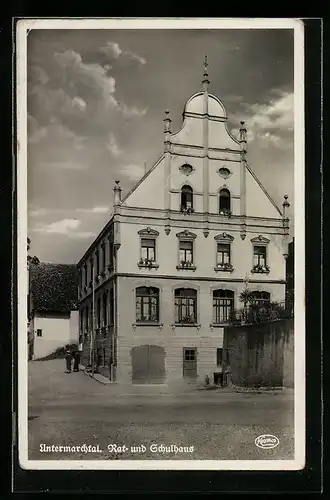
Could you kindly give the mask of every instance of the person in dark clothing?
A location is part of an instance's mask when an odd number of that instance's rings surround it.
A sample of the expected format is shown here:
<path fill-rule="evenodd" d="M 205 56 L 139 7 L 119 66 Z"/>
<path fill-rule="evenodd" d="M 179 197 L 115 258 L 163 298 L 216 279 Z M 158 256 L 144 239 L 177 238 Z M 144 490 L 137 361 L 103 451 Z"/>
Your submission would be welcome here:
<path fill-rule="evenodd" d="M 65 353 L 66 367 L 66 373 L 71 373 L 72 357 L 72 353 L 68 345 L 67 345 L 65 349 Z"/>
<path fill-rule="evenodd" d="M 79 371 L 80 357 L 80 352 L 81 351 L 77 350 L 74 355 L 74 363 L 73 370 L 74 372 L 78 372 Z"/>

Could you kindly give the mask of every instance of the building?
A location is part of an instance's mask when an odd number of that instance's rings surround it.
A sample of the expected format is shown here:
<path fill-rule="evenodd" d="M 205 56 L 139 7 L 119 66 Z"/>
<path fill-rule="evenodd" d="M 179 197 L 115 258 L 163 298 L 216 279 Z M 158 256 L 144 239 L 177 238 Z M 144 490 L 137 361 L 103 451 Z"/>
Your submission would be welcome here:
<path fill-rule="evenodd" d="M 30 265 L 29 330 L 29 359 L 40 359 L 52 353 L 58 348 L 63 347 L 67 344 L 78 344 L 78 322 L 79 314 L 77 304 L 77 292 L 78 282 L 76 265 L 40 263 L 34 265 Z"/>
<path fill-rule="evenodd" d="M 292 310 L 294 306 L 294 237 L 293 240 L 289 243 L 288 248 L 288 256 L 286 260 L 286 298 L 287 306 Z"/>
<path fill-rule="evenodd" d="M 289 205 L 286 195 L 281 212 L 247 162 L 247 132 L 242 121 L 238 140 L 228 131 L 226 111 L 222 102 L 208 91 L 209 83 L 206 63 L 201 90 L 189 98 L 184 108 L 182 128 L 172 133 L 170 114 L 166 111 L 164 122 L 164 151 L 156 162 L 131 191 L 123 197 L 119 180 L 114 187 L 114 203 L 112 217 L 79 262 L 80 331 L 84 334 L 84 358 L 86 363 L 96 359 L 100 371 L 119 383 L 155 383 L 182 380 L 203 380 L 207 374 L 212 381 L 214 372 L 219 370 L 223 338 L 223 326 L 229 322 L 233 310 L 241 308 L 240 293 L 248 286 L 256 302 L 285 301 L 285 263 L 289 222 L 286 211 Z"/>

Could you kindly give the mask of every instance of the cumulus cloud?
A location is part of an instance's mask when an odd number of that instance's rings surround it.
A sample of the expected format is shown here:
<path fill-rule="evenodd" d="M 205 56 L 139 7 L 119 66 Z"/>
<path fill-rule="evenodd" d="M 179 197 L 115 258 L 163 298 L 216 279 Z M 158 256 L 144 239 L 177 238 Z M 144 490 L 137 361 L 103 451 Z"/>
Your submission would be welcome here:
<path fill-rule="evenodd" d="M 237 121 L 241 119 L 246 122 L 245 125 L 247 129 L 247 139 L 250 141 L 261 139 L 260 146 L 267 147 L 267 144 L 271 144 L 281 149 L 286 149 L 292 147 L 293 143 L 294 116 L 293 111 L 293 94 L 283 92 L 278 90 L 272 94 L 277 95 L 267 103 L 263 104 L 244 105 L 244 113 Z M 238 127 L 231 130 L 235 136 L 238 137 L 239 131 Z"/>
<path fill-rule="evenodd" d="M 70 235 L 69 236 L 76 239 L 86 239 L 93 238 L 97 235 L 96 234 L 95 232 L 89 232 L 85 231 L 87 232 L 78 232 L 70 233 Z"/>
<path fill-rule="evenodd" d="M 105 145 L 105 146 L 109 152 L 110 151 L 114 156 L 117 156 L 121 154 L 123 152 L 119 149 L 118 144 L 115 135 L 111 132 Z"/>
<path fill-rule="evenodd" d="M 79 208 L 75 210 L 78 212 L 93 214 L 101 214 L 109 212 L 110 208 L 111 207 L 105 206 L 93 206 L 95 207 L 87 208 Z"/>
<path fill-rule="evenodd" d="M 118 43 L 109 41 L 106 44 L 100 47 L 99 51 L 107 56 L 107 58 L 112 59 L 116 59 L 120 57 L 121 56 L 137 61 L 139 64 L 143 65 L 147 62 L 145 58 L 129 50 L 122 49 L 119 45 Z"/>
<path fill-rule="evenodd" d="M 34 231 L 45 233 L 60 234 L 67 234 L 76 229 L 81 225 L 81 220 L 75 219 L 68 219 L 66 218 L 64 219 L 47 224 L 41 224 L 36 227 Z"/>
<path fill-rule="evenodd" d="M 133 106 L 128 106 L 124 104 L 120 104 L 120 109 L 125 117 L 140 117 L 144 116 L 147 112 L 147 108 L 140 108 Z"/>
<path fill-rule="evenodd" d="M 121 166 L 118 168 L 119 176 L 123 175 L 132 181 L 138 181 L 142 178 L 146 171 L 146 170 L 145 166 L 132 164 L 128 164 L 130 165 L 125 165 Z"/>

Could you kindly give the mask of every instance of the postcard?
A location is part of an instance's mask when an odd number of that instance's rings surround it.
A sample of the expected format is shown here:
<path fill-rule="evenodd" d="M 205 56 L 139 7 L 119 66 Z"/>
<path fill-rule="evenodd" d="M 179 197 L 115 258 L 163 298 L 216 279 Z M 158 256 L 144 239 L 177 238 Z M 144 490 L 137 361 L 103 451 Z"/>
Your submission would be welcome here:
<path fill-rule="evenodd" d="M 304 52 L 303 22 L 293 19 L 211 19 L 112 18 L 106 19 L 22 19 L 17 22 L 17 50 L 18 330 L 19 463 L 23 469 L 54 470 L 75 469 L 200 470 L 301 470 L 305 463 L 305 357 Z"/>

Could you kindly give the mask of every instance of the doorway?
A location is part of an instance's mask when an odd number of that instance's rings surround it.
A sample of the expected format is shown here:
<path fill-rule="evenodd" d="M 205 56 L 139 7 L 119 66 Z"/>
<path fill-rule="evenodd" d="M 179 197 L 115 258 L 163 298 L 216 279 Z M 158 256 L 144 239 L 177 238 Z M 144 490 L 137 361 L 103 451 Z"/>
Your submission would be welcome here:
<path fill-rule="evenodd" d="M 165 377 L 165 352 L 163 347 L 152 345 L 143 345 L 134 347 L 131 352 L 132 360 L 132 382 L 139 384 L 160 384 L 164 383 Z"/>
<path fill-rule="evenodd" d="M 190 348 L 183 348 L 183 377 L 187 379 L 196 379 L 197 377 L 197 349 L 193 347 L 188 347 Z"/>

